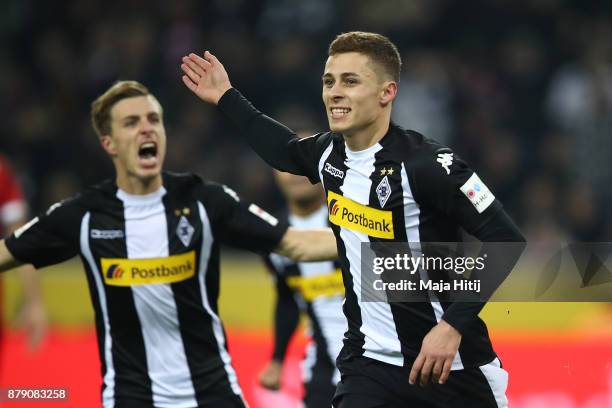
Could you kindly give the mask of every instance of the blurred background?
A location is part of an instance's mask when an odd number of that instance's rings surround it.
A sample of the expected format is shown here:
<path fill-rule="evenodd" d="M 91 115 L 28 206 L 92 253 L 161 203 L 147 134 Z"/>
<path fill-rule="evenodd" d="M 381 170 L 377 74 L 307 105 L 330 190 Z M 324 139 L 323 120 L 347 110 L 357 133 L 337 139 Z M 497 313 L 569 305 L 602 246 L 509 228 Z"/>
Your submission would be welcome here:
<path fill-rule="evenodd" d="M 243 196 L 275 212 L 284 205 L 267 165 L 251 152 L 218 112 L 202 103 L 185 89 L 180 79 L 180 56 L 209 49 L 225 64 L 233 83 L 262 111 L 296 129 L 325 130 L 327 126 L 321 100 L 320 79 L 329 42 L 340 32 L 355 30 L 377 31 L 390 37 L 402 53 L 403 65 L 399 95 L 394 104 L 394 121 L 447 144 L 470 163 L 500 199 L 531 241 L 610 241 L 612 229 L 612 5 L 611 1 L 557 0 L 472 0 L 466 3 L 449 0 L 307 0 L 196 0 L 152 1 L 65 0 L 60 2 L 5 0 L 0 3 L 0 153 L 8 157 L 19 176 L 34 214 L 113 173 L 110 161 L 104 156 L 88 120 L 91 101 L 117 79 L 136 79 L 148 86 L 164 106 L 169 145 L 166 169 L 196 172 L 205 178 L 228 184 Z M 518 407 L 612 407 L 612 307 L 605 304 L 492 304 L 485 312 L 502 358 L 513 369 L 509 394 Z M 68 264 L 43 275 L 43 294 L 49 307 L 50 335 L 38 354 L 27 354 L 19 333 L 8 329 L 8 368 L 1 371 L 2 384 L 21 384 L 33 378 L 29 371 L 18 377 L 14 367 L 28 361 L 36 366 L 54 344 L 86 344 L 91 335 L 91 310 L 79 264 Z M 230 253 L 224 277 L 221 312 L 237 345 L 261 345 L 263 360 L 269 343 L 272 290 L 256 259 Z M 5 285 L 4 312 L 9 325 L 19 305 L 19 287 L 10 274 Z M 93 389 L 84 389 L 97 404 L 99 379 L 94 341 L 85 356 L 92 362 Z M 257 306 L 244 315 L 244 293 L 255 289 L 258 293 Z M 243 387 L 250 389 L 259 359 L 242 377 Z M 589 361 L 581 372 L 579 355 Z M 295 346 L 296 365 L 302 350 Z M 77 337 L 61 337 L 72 330 Z"/>

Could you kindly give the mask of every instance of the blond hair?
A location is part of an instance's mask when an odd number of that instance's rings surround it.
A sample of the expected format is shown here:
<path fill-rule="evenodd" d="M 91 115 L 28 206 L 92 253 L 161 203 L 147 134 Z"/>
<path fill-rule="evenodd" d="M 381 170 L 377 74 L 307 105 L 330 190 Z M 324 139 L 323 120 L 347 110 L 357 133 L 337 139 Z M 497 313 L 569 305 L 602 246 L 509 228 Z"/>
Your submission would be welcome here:
<path fill-rule="evenodd" d="M 136 81 L 119 81 L 114 84 L 94 101 L 91 106 L 91 121 L 95 132 L 100 137 L 111 133 L 111 109 L 115 104 L 124 99 L 133 97 L 150 95 L 149 90 L 143 85 Z"/>

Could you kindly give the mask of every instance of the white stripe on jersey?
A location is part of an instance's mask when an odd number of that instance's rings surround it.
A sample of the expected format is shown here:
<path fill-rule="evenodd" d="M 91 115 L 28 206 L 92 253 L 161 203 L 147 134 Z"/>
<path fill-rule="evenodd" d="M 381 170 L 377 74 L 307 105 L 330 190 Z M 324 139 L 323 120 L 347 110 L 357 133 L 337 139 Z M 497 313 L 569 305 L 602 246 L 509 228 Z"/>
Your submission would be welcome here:
<path fill-rule="evenodd" d="M 212 325 L 219 352 L 233 392 L 242 398 L 242 391 L 238 383 L 236 372 L 231 364 L 231 360 L 230 356 L 226 350 L 225 344 L 226 342 L 220 318 L 215 314 L 210 305 L 205 283 L 206 274 L 208 270 L 207 267 L 211 252 L 212 243 L 214 239 L 213 236 L 210 222 L 205 207 L 198 201 L 198 208 L 203 227 L 202 236 L 203 236 L 202 243 L 200 265 L 199 269 L 201 272 L 198 277 L 200 285 L 203 307 L 212 318 Z"/>
<path fill-rule="evenodd" d="M 322 155 L 319 161 L 318 169 L 319 171 L 319 180 L 320 180 L 323 187 L 325 190 L 323 171 L 325 162 L 331 153 L 333 149 L 333 142 L 331 142 L 325 150 Z"/>
<path fill-rule="evenodd" d="M 184 347 L 179 329 L 178 312 L 170 283 L 131 286 L 135 308 L 139 318 L 145 347 L 149 376 L 151 380 L 153 401 L 156 406 L 171 408 L 186 408 L 197 406 L 194 389 Z M 141 196 L 130 195 L 120 190 L 117 193 L 117 197 L 123 201 L 127 255 L 129 259 L 165 257 L 169 255 L 168 234 L 166 212 L 162 200 L 166 190 L 162 187 L 158 192 Z"/>
<path fill-rule="evenodd" d="M 112 339 L 110 333 L 110 326 L 104 285 L 101 278 L 102 275 L 99 270 L 94 259 L 89 243 L 89 230 L 90 214 L 88 211 L 82 219 L 80 233 L 80 242 L 81 252 L 87 263 L 88 263 L 94 279 L 101 309 L 104 326 L 104 348 L 103 352 L 106 368 L 106 372 L 103 379 L 105 386 L 102 396 L 102 401 L 104 408 L 113 408 L 115 404 L 114 394 L 115 390 L 115 374 L 112 356 Z"/>
<path fill-rule="evenodd" d="M 404 163 L 402 163 L 401 172 L 401 182 L 403 194 L 404 216 L 407 239 L 413 257 L 420 257 L 422 254 L 420 242 L 419 220 L 420 212 L 419 208 L 412 193 Z M 440 322 L 444 311 L 434 292 L 430 292 L 430 303 L 434 311 L 437 322 Z M 457 351 L 451 367 L 452 370 L 464 369 L 460 356 Z M 426 270 L 422 268 L 418 271 L 425 282 L 429 280 L 428 274 Z"/>
<path fill-rule="evenodd" d="M 391 364 L 402 366 L 404 360 L 401 350 L 401 346 L 390 306 L 387 302 L 362 302 L 361 285 L 361 242 L 370 242 L 367 234 L 340 227 L 340 236 L 344 243 L 350 270 L 353 280 L 353 290 L 356 295 L 361 312 L 362 324 L 360 331 L 365 335 L 364 356 Z M 383 148 L 379 143 L 367 149 L 357 152 L 346 151 L 347 158 L 346 163 L 348 167 L 343 184 L 340 188 L 344 196 L 367 207 L 372 183 L 369 177 L 375 170 L 375 154 Z"/>
<path fill-rule="evenodd" d="M 488 382 L 496 401 L 498 408 L 508 408 L 508 401 L 505 393 L 508 385 L 508 372 L 501 368 L 501 363 L 497 357 L 493 361 L 485 365 L 479 367 Z"/>

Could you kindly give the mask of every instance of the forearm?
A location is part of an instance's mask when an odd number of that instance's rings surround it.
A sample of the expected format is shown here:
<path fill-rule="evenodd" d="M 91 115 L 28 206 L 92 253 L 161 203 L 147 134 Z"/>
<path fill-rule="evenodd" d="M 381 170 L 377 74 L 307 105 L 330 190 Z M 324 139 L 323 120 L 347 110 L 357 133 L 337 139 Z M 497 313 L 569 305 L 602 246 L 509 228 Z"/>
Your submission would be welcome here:
<path fill-rule="evenodd" d="M 331 229 L 327 228 L 320 229 L 300 230 L 290 227 L 275 250 L 279 254 L 290 258 L 297 262 L 302 262 L 325 261 L 336 260 L 338 257 L 337 247 L 335 237 Z"/>
<path fill-rule="evenodd" d="M 219 100 L 218 106 L 222 113 L 238 128 L 254 151 L 262 157 L 268 164 L 277 169 L 299 175 L 301 171 L 291 157 L 291 152 L 288 148 L 290 142 L 296 138 L 295 133 L 285 126 L 260 112 L 235 88 L 231 88 Z"/>
<path fill-rule="evenodd" d="M 487 300 L 509 275 L 524 250 L 526 243 L 525 238 L 510 217 L 503 210 L 473 234 L 484 243 L 482 252 L 479 256 L 486 254 L 485 266 L 478 274 L 482 283 L 481 300 Z M 478 315 L 485 305 L 485 301 L 456 301 L 444 312 L 443 319 L 460 332 L 475 321 Z M 487 242 L 494 243 L 486 246 Z M 507 243 L 506 245 L 499 243 Z"/>
<path fill-rule="evenodd" d="M 31 305 L 37 305 L 42 304 L 42 298 L 38 272 L 36 270 L 32 265 L 23 265 L 19 270 L 19 274 L 21 282 L 23 287 L 24 297 L 27 303 Z"/>
<path fill-rule="evenodd" d="M 283 362 L 288 346 L 289 342 L 298 325 L 299 319 L 299 308 L 292 295 L 290 293 L 288 296 L 278 293 L 278 296 L 275 311 L 275 329 L 273 359 L 279 362 Z"/>

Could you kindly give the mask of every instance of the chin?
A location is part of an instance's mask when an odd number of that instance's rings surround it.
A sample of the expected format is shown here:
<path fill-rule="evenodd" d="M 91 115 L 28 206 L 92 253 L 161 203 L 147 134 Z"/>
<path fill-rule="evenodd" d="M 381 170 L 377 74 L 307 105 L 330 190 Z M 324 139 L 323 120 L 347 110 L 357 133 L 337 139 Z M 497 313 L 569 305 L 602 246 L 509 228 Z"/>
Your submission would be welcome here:
<path fill-rule="evenodd" d="M 147 170 L 141 170 L 138 175 L 138 178 L 144 182 L 150 181 L 160 176 L 161 172 L 161 169 L 149 169 Z"/>
<path fill-rule="evenodd" d="M 331 131 L 336 132 L 343 132 L 345 129 L 346 131 L 347 126 L 343 124 L 341 124 L 330 122 L 329 125 Z"/>

